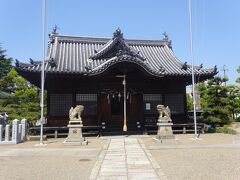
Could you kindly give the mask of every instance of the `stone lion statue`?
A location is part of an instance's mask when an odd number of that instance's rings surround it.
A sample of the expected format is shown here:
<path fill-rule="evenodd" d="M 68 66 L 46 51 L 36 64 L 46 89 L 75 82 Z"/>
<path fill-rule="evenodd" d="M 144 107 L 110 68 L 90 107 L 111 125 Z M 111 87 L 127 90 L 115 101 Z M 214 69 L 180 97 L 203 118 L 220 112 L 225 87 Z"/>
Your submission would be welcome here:
<path fill-rule="evenodd" d="M 163 118 L 169 118 L 170 119 L 171 114 L 170 109 L 167 105 L 166 107 L 163 105 L 157 105 L 157 109 L 159 113 L 159 118 L 165 117 Z"/>
<path fill-rule="evenodd" d="M 71 109 L 69 111 L 69 117 L 70 121 L 78 121 L 82 122 L 81 118 L 81 114 L 84 109 L 84 106 L 80 105 L 77 105 L 75 108 L 71 107 Z"/>

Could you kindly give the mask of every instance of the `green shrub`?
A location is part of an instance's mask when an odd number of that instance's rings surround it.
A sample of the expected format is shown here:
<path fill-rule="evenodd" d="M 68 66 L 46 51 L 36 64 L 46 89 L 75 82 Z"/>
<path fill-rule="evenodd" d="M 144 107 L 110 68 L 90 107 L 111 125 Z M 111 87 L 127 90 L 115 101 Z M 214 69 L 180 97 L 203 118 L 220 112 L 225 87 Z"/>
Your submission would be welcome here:
<path fill-rule="evenodd" d="M 217 127 L 215 132 L 219 133 L 230 134 L 236 134 L 236 131 L 228 127 Z"/>
<path fill-rule="evenodd" d="M 225 127 L 214 127 L 208 128 L 207 133 L 219 133 L 230 134 L 234 134 L 235 136 L 236 132 L 236 131 L 228 127 L 224 126 Z"/>

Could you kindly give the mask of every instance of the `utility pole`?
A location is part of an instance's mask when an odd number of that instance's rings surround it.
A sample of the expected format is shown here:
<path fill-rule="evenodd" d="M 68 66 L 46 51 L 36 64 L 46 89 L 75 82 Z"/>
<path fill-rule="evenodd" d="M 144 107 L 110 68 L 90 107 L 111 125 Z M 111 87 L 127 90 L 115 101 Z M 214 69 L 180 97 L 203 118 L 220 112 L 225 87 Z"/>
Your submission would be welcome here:
<path fill-rule="evenodd" d="M 228 72 L 228 69 L 226 69 L 226 65 L 223 65 L 223 69 L 222 69 L 224 73 L 224 79 L 226 79 L 227 78 L 226 73 L 227 70 Z M 224 85 L 226 88 L 226 82 L 225 80 Z"/>

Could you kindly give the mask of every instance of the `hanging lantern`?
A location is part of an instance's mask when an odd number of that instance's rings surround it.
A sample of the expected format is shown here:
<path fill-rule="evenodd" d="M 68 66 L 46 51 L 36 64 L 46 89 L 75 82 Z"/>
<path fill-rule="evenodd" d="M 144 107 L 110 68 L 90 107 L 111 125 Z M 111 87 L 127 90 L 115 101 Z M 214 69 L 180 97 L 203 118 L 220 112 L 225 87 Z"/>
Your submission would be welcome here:
<path fill-rule="evenodd" d="M 121 95 L 119 91 L 118 95 L 119 101 L 119 103 L 121 99 Z"/>
<path fill-rule="evenodd" d="M 127 94 L 127 99 L 129 99 L 129 91 Z"/>
<path fill-rule="evenodd" d="M 110 98 L 108 93 L 107 98 L 108 104 L 110 104 Z"/>

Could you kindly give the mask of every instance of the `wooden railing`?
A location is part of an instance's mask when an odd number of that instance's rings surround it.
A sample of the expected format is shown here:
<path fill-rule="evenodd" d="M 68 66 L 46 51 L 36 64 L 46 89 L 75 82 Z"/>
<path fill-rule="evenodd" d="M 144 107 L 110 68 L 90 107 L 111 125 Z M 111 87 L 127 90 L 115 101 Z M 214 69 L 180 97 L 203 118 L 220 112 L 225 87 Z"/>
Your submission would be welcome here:
<path fill-rule="evenodd" d="M 60 136 L 67 136 L 68 134 L 68 127 L 64 126 L 60 127 L 43 127 L 44 136 L 45 134 L 47 137 L 51 137 L 58 138 Z M 101 131 L 101 126 L 83 126 L 83 135 L 99 135 Z M 29 128 L 28 134 L 31 135 L 39 135 L 40 129 L 40 127 L 36 126 L 38 127 L 33 127 Z"/>
<path fill-rule="evenodd" d="M 194 124 L 192 123 L 188 123 L 184 124 L 173 124 L 172 129 L 173 127 L 173 132 L 176 133 L 181 133 L 185 134 L 189 132 L 194 132 Z M 145 125 L 145 133 L 155 133 L 157 130 L 158 126 L 156 125 Z M 208 126 L 206 124 L 202 123 L 197 123 L 197 128 L 198 134 L 201 133 L 203 134 L 207 129 Z"/>

